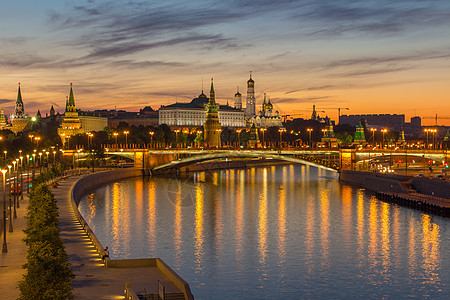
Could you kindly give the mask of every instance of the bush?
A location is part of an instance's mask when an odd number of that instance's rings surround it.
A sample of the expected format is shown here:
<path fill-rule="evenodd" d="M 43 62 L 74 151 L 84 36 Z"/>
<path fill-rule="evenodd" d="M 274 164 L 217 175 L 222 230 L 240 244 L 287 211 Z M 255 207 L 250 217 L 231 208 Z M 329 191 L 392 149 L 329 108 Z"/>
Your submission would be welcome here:
<path fill-rule="evenodd" d="M 31 191 L 27 215 L 27 226 L 25 230 L 26 236 L 25 241 L 28 247 L 27 262 L 23 267 L 26 271 L 24 277 L 19 286 L 21 292 L 20 299 L 66 299 L 72 296 L 72 291 L 71 284 L 74 277 L 68 262 L 68 257 L 65 252 L 63 242 L 59 236 L 58 219 L 58 209 L 53 195 L 51 191 L 45 183 L 34 184 Z"/>

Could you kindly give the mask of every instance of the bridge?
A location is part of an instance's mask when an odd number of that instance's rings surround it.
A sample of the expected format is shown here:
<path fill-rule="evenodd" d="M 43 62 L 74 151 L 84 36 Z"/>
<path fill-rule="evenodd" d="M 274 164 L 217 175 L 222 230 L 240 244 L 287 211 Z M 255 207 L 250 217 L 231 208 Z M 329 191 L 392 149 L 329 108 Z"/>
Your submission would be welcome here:
<path fill-rule="evenodd" d="M 375 163 L 394 165 L 400 168 L 403 164 L 407 168 L 417 162 L 425 165 L 431 161 L 437 164 L 450 161 L 450 153 L 446 150 L 417 150 L 399 149 L 395 150 L 379 149 L 366 149 L 362 150 L 356 149 L 320 149 L 289 148 L 277 150 L 269 149 L 250 149 L 246 150 L 226 149 L 205 150 L 201 149 L 109 149 L 104 153 L 107 159 L 114 157 L 122 157 L 134 162 L 135 167 L 149 170 L 153 173 L 176 173 L 190 165 L 206 162 L 224 160 L 262 159 L 298 163 L 328 170 L 337 171 L 341 169 L 350 170 L 367 170 Z M 85 159 L 87 154 L 82 152 L 73 151 L 73 160 Z"/>

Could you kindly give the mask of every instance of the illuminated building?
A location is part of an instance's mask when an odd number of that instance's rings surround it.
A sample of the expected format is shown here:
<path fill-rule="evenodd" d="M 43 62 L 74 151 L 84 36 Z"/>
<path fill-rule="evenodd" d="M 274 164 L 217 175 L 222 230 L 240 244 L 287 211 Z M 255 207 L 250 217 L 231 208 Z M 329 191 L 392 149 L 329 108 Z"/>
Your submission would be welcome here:
<path fill-rule="evenodd" d="M 66 100 L 66 107 L 63 121 L 60 128 L 58 129 L 58 133 L 62 140 L 64 145 L 66 140 L 72 136 L 80 133 L 84 133 L 84 129 L 82 127 L 75 104 L 72 86 L 72 82 L 70 85 L 70 92 L 68 100 Z"/>
<path fill-rule="evenodd" d="M 28 124 L 29 123 L 29 119 L 27 115 L 25 115 L 24 111 L 24 107 L 21 94 L 20 83 L 19 83 L 17 99 L 16 101 L 14 113 L 10 116 L 12 127 L 12 131 L 17 135 L 18 132 L 23 131 Z"/>
<path fill-rule="evenodd" d="M 205 144 L 209 147 L 221 147 L 221 141 L 220 137 L 221 133 L 221 125 L 219 121 L 218 109 L 215 100 L 215 93 L 213 85 L 213 79 L 211 79 L 211 85 L 209 103 L 208 101 L 206 116 L 206 120 L 204 124 L 204 140 Z"/>
<path fill-rule="evenodd" d="M 256 104 L 255 93 L 254 89 L 255 83 L 253 79 L 252 80 L 252 75 L 250 71 L 250 78 L 247 82 L 247 95 L 246 102 L 245 115 L 246 117 L 251 118 L 256 115 Z"/>

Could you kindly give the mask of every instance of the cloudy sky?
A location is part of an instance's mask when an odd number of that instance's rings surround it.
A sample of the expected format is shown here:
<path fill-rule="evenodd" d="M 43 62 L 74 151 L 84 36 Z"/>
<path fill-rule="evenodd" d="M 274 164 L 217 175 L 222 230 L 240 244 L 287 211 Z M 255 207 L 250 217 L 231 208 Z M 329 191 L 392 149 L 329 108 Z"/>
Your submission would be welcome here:
<path fill-rule="evenodd" d="M 26 113 L 34 115 L 38 108 L 45 115 L 53 104 L 57 111 L 63 112 L 69 83 L 73 82 L 77 107 L 86 110 L 112 108 L 134 110 L 150 105 L 154 108 L 174 102 L 188 101 L 201 92 L 203 79 L 205 83 L 205 91 L 209 90 L 209 78 L 213 76 L 218 102 L 232 101 L 238 85 L 245 98 L 249 71 L 253 72 L 258 105 L 265 91 L 282 114 L 300 114 L 309 118 L 313 104 L 333 118 L 337 118 L 337 107 L 350 107 L 349 114 L 382 113 L 405 114 L 407 118 L 416 115 L 423 117 L 438 115 L 450 117 L 450 0 L 396 0 L 332 0 L 275 0 L 128 1 L 0 0 L 0 103 L 8 114 L 12 111 L 17 93 L 17 83 L 21 82 Z M 424 119 L 423 123 L 433 123 L 432 119 Z"/>

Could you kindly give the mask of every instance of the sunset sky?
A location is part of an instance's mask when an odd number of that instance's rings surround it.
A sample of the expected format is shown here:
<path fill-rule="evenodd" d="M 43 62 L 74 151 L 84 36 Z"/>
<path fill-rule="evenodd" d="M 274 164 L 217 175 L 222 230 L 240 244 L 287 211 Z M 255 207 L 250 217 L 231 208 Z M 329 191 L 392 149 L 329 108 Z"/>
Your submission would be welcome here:
<path fill-rule="evenodd" d="M 139 1 L 47 1 L 1 0 L 0 7 L 0 103 L 7 114 L 12 112 L 17 94 L 17 83 L 21 82 L 22 93 L 26 114 L 35 115 L 38 108 L 44 116 L 53 104 L 57 111 L 63 112 L 69 83 L 73 82 L 76 104 L 81 110 L 112 109 L 138 110 L 148 104 L 156 109 L 169 103 L 189 101 L 202 91 L 202 77 L 208 92 L 210 77 L 214 77 L 216 96 L 219 103 L 233 102 L 237 85 L 245 98 L 249 71 L 253 72 L 258 106 L 265 91 L 281 114 L 297 113 L 309 119 L 313 103 L 333 119 L 337 118 L 337 107 L 350 107 L 346 114 L 389 113 L 405 114 L 408 122 L 411 116 L 431 117 L 436 114 L 449 118 L 438 122 L 450 126 L 450 1 L 399 0 L 395 1 L 373 0 L 360 1 L 340 0 L 276 0 L 232 0 L 177 1 L 171 0 Z M 433 119 L 423 119 L 422 123 L 435 124 Z"/>

